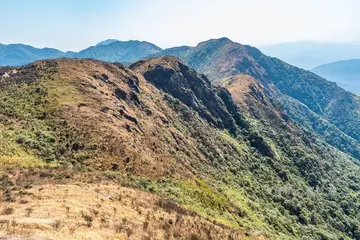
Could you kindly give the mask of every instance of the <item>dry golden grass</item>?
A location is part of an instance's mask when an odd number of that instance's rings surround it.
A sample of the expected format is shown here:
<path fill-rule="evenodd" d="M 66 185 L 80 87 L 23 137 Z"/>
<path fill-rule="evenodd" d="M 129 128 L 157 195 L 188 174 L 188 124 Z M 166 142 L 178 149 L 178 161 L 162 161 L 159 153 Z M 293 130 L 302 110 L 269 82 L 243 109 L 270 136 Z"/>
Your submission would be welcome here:
<path fill-rule="evenodd" d="M 251 76 L 244 74 L 239 74 L 223 80 L 216 83 L 228 89 L 234 101 L 244 115 L 250 118 L 257 119 L 261 119 L 261 121 L 267 121 L 271 123 L 276 126 L 283 126 L 281 127 L 288 130 L 285 131 L 295 131 L 297 129 L 291 121 L 285 121 L 286 118 L 282 109 L 277 106 L 280 106 L 275 103 L 274 105 L 274 99 L 268 96 L 264 87 L 261 83 Z"/>
<path fill-rule="evenodd" d="M 154 195 L 130 188 L 122 187 L 112 184 L 94 184 L 78 183 L 80 184 L 56 185 L 41 185 L 25 190 L 13 192 L 14 197 L 13 202 L 1 202 L 0 229 L 0 235 L 7 239 L 228 239 L 229 234 L 236 239 L 242 239 L 242 233 L 216 225 L 201 218 L 195 214 L 187 211 Z M 248 236 L 243 239 L 262 239 L 255 236 Z"/>
<path fill-rule="evenodd" d="M 221 85 L 229 90 L 234 100 L 243 111 L 241 112 L 250 117 L 250 108 L 248 99 L 251 98 L 251 101 L 257 102 L 261 103 L 261 99 L 257 99 L 258 96 L 252 96 L 254 90 L 259 92 L 263 92 L 264 88 L 257 80 L 252 77 L 248 75 L 243 74 L 239 74 L 224 80 L 220 81 L 216 83 Z"/>

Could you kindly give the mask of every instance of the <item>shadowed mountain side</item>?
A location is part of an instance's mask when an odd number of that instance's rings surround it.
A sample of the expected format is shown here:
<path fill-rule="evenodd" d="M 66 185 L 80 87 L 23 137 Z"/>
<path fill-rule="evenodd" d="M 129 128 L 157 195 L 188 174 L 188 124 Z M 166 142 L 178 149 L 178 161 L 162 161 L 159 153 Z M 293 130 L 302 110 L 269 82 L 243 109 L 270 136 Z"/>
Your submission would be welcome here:
<path fill-rule="evenodd" d="M 185 104 L 199 113 L 200 116 L 216 126 L 222 128 L 227 128 L 232 133 L 236 134 L 236 123 L 229 112 L 226 105 L 220 97 L 216 93 L 216 89 L 214 89 L 209 80 L 203 75 L 198 74 L 193 70 L 184 65 L 181 61 L 174 57 L 162 57 L 160 58 L 141 61 L 130 65 L 130 68 L 144 75 L 145 79 L 152 83 L 157 87 L 177 98 Z"/>

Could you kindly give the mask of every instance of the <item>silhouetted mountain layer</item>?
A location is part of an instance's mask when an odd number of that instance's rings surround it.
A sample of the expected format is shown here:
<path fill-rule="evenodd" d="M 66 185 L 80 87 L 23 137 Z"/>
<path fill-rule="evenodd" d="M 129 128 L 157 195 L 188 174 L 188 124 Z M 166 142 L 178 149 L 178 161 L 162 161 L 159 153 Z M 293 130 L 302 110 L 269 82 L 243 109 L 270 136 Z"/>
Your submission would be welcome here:
<path fill-rule="evenodd" d="M 349 60 L 344 60 L 331 63 L 327 64 L 321 65 L 311 70 L 313 72 L 331 81 L 333 81 L 348 91 L 359 94 L 360 92 L 360 59 L 351 59 Z"/>
<path fill-rule="evenodd" d="M 301 68 L 307 69 L 311 69 L 323 64 L 329 63 L 345 59 L 360 58 L 360 42 L 338 43 L 328 43 L 306 42 L 295 42 L 291 43 L 286 43 L 269 46 L 260 47 L 260 50 L 264 52 L 267 55 L 278 58 L 288 63 Z"/>
<path fill-rule="evenodd" d="M 51 59 L 61 57 L 64 53 L 58 50 L 50 48 L 46 48 L 40 49 L 30 46 L 22 44 L 14 44 L 6 45 L 0 44 L 0 66 L 17 66 L 27 64 L 38 60 L 45 59 Z"/>
<path fill-rule="evenodd" d="M 153 44 L 143 41 L 121 41 L 110 39 L 99 43 L 95 46 L 90 47 L 79 52 L 74 52 L 70 51 L 65 53 L 55 49 L 48 48 L 40 49 L 25 45 L 20 44 L 2 45 L 0 43 L 0 66 L 21 66 L 38 60 L 58 58 L 62 57 L 75 58 L 90 58 L 103 61 L 114 62 L 130 63 L 139 59 L 141 59 L 158 52 L 162 49 Z"/>
<path fill-rule="evenodd" d="M 134 41 L 129 41 L 124 42 L 120 41 L 109 41 L 105 43 L 101 43 L 95 46 L 83 50 L 78 53 L 65 55 L 65 57 L 78 58 L 90 58 L 110 62 L 115 62 L 130 63 L 156 53 L 162 50 L 162 49 L 151 43 L 143 41 Z"/>
<path fill-rule="evenodd" d="M 102 41 L 96 44 L 95 46 L 106 45 L 110 44 L 111 43 L 119 41 L 120 40 L 112 39 L 109 39 Z"/>

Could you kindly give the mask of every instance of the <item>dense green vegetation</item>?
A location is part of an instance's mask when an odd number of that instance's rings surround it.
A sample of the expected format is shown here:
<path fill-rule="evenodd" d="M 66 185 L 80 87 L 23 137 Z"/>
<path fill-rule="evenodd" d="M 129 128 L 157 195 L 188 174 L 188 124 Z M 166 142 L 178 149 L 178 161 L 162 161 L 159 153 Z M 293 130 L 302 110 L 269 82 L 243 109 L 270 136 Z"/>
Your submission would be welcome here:
<path fill-rule="evenodd" d="M 354 139 L 347 135 L 335 126 L 312 111 L 306 106 L 291 98 L 286 95 L 280 95 L 278 99 L 279 103 L 285 108 L 288 115 L 295 121 L 309 130 L 313 130 L 328 143 L 342 151 L 354 157 L 354 162 L 359 163 L 360 155 L 360 145 L 358 141 Z"/>
<path fill-rule="evenodd" d="M 230 202 L 234 199 L 232 193 L 239 197 L 246 196 L 247 205 L 239 212 L 251 209 L 250 215 L 255 214 L 260 221 L 259 226 L 265 226 L 270 235 L 275 234 L 278 238 L 327 239 L 338 239 L 342 236 L 359 240 L 359 214 L 357 210 L 359 206 L 359 169 L 350 161 L 349 157 L 321 141 L 311 134 L 304 132 L 302 143 L 295 145 L 291 136 L 287 136 L 276 131 L 276 137 L 273 133 L 274 129 L 255 122 L 250 129 L 244 132 L 245 139 L 234 139 L 228 134 L 219 133 L 215 135 L 206 131 L 195 122 L 188 123 L 182 122 L 192 126 L 192 134 L 198 136 L 199 147 L 212 162 L 212 167 L 200 165 L 201 172 L 207 173 L 218 181 L 212 181 L 213 187 L 227 198 Z M 272 157 L 261 155 L 257 149 L 253 148 L 248 140 L 255 132 L 263 137 L 276 154 Z M 178 186 L 176 190 L 164 191 L 175 199 L 181 199 L 182 190 Z M 223 211 L 219 207 L 217 215 L 211 212 L 210 216 L 222 219 L 232 220 L 222 215 Z M 189 198 L 193 201 L 187 201 L 185 196 L 185 202 L 190 206 L 194 206 L 194 197 Z M 285 233 L 288 237 L 279 235 L 279 232 Z M 221 154 L 216 150 L 220 148 Z M 160 189 L 164 189 L 163 185 Z"/>
<path fill-rule="evenodd" d="M 301 102 L 311 109 L 311 110 L 330 122 L 346 134 L 352 137 L 358 141 L 360 140 L 360 131 L 358 127 L 360 123 L 359 113 L 358 112 L 360 108 L 360 99 L 355 95 L 342 89 L 334 83 L 326 80 L 309 71 L 303 70 L 285 63 L 278 59 L 265 56 L 256 49 L 254 48 L 248 47 L 249 52 L 267 73 L 267 78 L 271 79 L 271 82 L 283 93 Z"/>

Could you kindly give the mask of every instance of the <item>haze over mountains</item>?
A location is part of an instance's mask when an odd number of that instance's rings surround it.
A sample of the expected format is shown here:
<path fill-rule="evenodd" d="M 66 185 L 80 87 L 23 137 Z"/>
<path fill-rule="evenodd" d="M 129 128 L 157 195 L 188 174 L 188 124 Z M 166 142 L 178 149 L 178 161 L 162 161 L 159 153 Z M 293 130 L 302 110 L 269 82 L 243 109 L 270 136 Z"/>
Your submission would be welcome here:
<path fill-rule="evenodd" d="M 6 45 L 0 44 L 0 66 L 18 66 L 30 63 L 38 60 L 45 59 L 49 59 L 56 58 L 64 56 L 64 53 L 58 50 L 50 48 L 46 48 L 40 49 L 30 46 L 22 44 L 12 44 Z"/>
<path fill-rule="evenodd" d="M 308 70 L 316 67 L 320 65 L 329 63 L 341 60 L 353 59 L 360 58 L 360 42 L 338 43 L 312 42 L 308 42 L 305 41 L 301 42 L 297 42 L 278 44 L 267 46 L 260 47 L 260 50 L 269 56 L 276 57 L 288 63 Z"/>
<path fill-rule="evenodd" d="M 331 81 L 337 82 L 340 86 L 349 91 L 355 93 L 360 94 L 360 59 L 349 59 L 321 65 L 314 68 L 311 71 Z"/>
<path fill-rule="evenodd" d="M 75 185 L 80 179 L 90 186 L 82 184 L 86 196 L 94 191 L 103 203 L 88 207 L 74 202 L 73 195 L 65 194 L 58 209 L 65 238 L 71 238 L 70 226 L 77 223 L 79 237 L 89 231 L 95 231 L 103 237 L 113 237 L 112 233 L 122 234 L 130 239 L 320 239 L 360 239 L 360 101 L 359 97 L 315 74 L 266 55 L 256 48 L 231 41 L 228 37 L 204 41 L 195 46 L 182 46 L 164 50 L 148 42 L 107 40 L 77 53 L 62 53 L 61 57 L 81 58 L 77 59 L 66 58 L 39 61 L 22 67 L 0 67 L 0 161 L 5 167 L 0 178 L 4 201 L 15 208 L 19 223 L 35 239 L 39 236 L 37 230 L 26 224 L 26 210 L 20 206 L 26 186 L 47 183 Z M 122 185 L 126 189 L 114 190 L 100 195 L 109 183 Z M 131 200 L 128 187 L 147 192 L 146 196 L 139 194 Z M 48 205 L 37 204 L 33 216 L 45 212 Z M 109 209 L 114 202 L 126 207 L 126 212 Z M 43 200 L 40 196 L 27 194 L 30 204 Z M 38 224 L 49 218 L 49 213 L 33 219 Z M 51 234 L 57 234 L 54 227 L 43 228 Z M 94 182 L 101 185 L 97 191 L 91 187 Z M 0 234 L 9 231 L 0 227 Z M 59 186 L 54 192 L 60 196 Z M 0 219 L 5 221 L 11 219 L 6 216 Z"/>
<path fill-rule="evenodd" d="M 91 58 L 104 61 L 129 63 L 148 56 L 162 50 L 162 49 L 153 44 L 143 41 L 134 41 L 132 40 L 123 42 L 121 41 L 109 39 L 99 43 L 95 46 L 90 47 L 79 52 L 64 52 L 54 49 L 49 48 L 39 49 L 26 45 L 20 44 L 0 45 L 0 66 L 18 66 L 30 63 L 38 60 L 64 57 L 75 58 Z"/>

